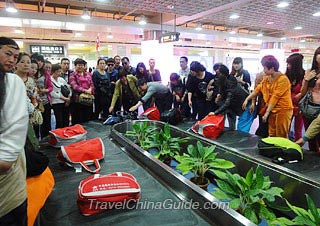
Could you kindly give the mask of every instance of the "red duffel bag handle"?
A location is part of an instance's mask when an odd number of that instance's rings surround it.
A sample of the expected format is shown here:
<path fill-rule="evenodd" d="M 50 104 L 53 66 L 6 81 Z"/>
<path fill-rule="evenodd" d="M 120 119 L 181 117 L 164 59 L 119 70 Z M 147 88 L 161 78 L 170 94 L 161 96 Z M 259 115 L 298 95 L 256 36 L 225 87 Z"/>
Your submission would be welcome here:
<path fill-rule="evenodd" d="M 97 169 L 93 170 L 84 162 L 80 162 L 81 166 L 86 170 L 89 172 L 93 173 L 97 173 L 100 172 L 101 167 L 99 162 L 100 161 L 96 159 L 92 160 L 94 161 L 94 164 L 96 168 Z"/>

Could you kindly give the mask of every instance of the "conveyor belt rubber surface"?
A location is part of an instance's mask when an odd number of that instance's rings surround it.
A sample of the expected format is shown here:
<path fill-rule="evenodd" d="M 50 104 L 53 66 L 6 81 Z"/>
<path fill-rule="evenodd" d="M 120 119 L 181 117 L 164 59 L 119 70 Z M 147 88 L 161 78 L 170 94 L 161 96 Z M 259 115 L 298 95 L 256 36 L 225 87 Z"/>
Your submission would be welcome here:
<path fill-rule="evenodd" d="M 116 226 L 126 226 L 130 225 L 149 226 L 163 225 L 170 226 L 181 225 L 185 226 L 204 225 L 209 225 L 202 217 L 195 212 L 189 209 L 144 209 L 140 208 L 128 210 L 107 210 L 103 213 L 86 217 L 81 215 L 77 206 L 77 190 L 80 181 L 91 175 L 84 171 L 81 173 L 75 173 L 74 169 L 60 166 L 55 156 L 59 150 L 48 147 L 45 151 L 50 160 L 50 167 L 55 178 L 55 186 L 53 191 L 39 215 L 39 221 L 41 225 L 50 226 L 72 226 L 77 225 L 86 226 L 105 226 L 109 225 Z M 101 174 L 106 174 L 119 171 L 127 172 L 135 176 L 141 187 L 141 201 L 154 202 L 162 202 L 168 200 L 177 203 L 182 202 L 178 198 L 133 160 L 113 142 L 109 138 L 110 126 L 105 126 L 98 122 L 89 122 L 83 126 L 88 130 L 88 138 L 101 137 L 104 143 L 106 150 L 105 160 L 101 162 Z"/>

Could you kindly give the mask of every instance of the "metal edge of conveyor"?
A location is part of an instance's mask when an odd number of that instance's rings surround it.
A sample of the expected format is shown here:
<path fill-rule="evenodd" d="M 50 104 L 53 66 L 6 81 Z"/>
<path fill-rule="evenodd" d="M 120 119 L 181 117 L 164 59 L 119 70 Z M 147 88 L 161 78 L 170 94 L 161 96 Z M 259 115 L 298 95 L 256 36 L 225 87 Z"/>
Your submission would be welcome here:
<path fill-rule="evenodd" d="M 199 206 L 203 207 L 208 205 L 208 203 L 212 203 L 217 204 L 208 209 L 200 208 L 194 210 L 202 214 L 208 222 L 214 225 L 228 226 L 230 225 L 237 226 L 243 225 L 247 226 L 256 225 L 231 208 L 217 208 L 220 207 L 228 207 L 225 203 L 221 202 L 210 194 L 197 186 L 180 174 L 171 169 L 171 168 L 152 156 L 150 153 L 142 149 L 121 133 L 117 131 L 117 127 L 123 126 L 123 124 L 129 122 L 123 122 L 113 126 L 111 130 L 110 136 L 122 146 L 123 146 L 125 151 L 154 175 L 156 175 L 176 196 L 182 200 L 193 201 L 199 203 Z M 186 131 L 180 130 L 184 133 Z"/>

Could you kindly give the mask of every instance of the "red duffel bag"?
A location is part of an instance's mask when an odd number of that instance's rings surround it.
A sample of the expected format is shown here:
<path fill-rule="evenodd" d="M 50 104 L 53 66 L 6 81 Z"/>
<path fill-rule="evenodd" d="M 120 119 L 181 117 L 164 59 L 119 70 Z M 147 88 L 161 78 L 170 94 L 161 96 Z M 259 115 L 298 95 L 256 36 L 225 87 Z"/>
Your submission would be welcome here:
<path fill-rule="evenodd" d="M 119 208 L 124 209 L 126 205 L 133 204 L 140 198 L 140 187 L 134 176 L 130 174 L 122 172 L 111 173 L 113 174 L 104 175 L 96 174 L 89 177 L 81 181 L 78 190 L 78 198 L 77 203 L 81 213 L 86 216 L 102 212 L 105 210 L 110 209 Z"/>
<path fill-rule="evenodd" d="M 80 125 L 78 124 L 68 127 L 61 128 L 49 131 L 50 140 L 47 142 L 54 147 L 58 147 L 59 148 L 62 146 L 66 146 L 79 141 L 87 139 L 86 138 L 87 131 Z"/>
<path fill-rule="evenodd" d="M 192 131 L 203 136 L 207 138 L 214 139 L 216 139 L 224 129 L 224 116 L 222 115 L 207 115 L 206 117 L 201 120 L 196 122 L 192 127 Z"/>
<path fill-rule="evenodd" d="M 62 146 L 60 151 L 57 155 L 58 160 L 59 160 L 63 163 L 76 169 L 80 169 L 81 171 L 81 166 L 89 172 L 94 173 L 99 172 L 101 167 L 99 161 L 104 158 L 105 152 L 104 144 L 100 138 L 96 138 L 82 141 L 66 146 Z M 95 164 L 95 170 L 90 169 L 88 165 L 92 165 Z"/>
<path fill-rule="evenodd" d="M 139 118 L 146 119 L 146 118 L 150 120 L 155 120 L 159 121 L 160 119 L 160 113 L 157 107 L 151 107 L 149 108 L 140 115 Z"/>

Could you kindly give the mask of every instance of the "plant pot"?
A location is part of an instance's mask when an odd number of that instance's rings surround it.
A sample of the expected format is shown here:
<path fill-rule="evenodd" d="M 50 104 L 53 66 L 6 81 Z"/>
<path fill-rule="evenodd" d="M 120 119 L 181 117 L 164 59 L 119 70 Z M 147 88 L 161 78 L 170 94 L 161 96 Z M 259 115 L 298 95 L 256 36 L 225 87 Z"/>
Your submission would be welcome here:
<path fill-rule="evenodd" d="M 169 166 L 171 166 L 172 157 L 168 157 L 162 162 L 165 164 Z"/>
<path fill-rule="evenodd" d="M 196 176 L 197 177 L 193 177 L 189 180 L 192 182 L 197 185 L 204 190 L 207 190 L 208 185 L 210 184 L 210 180 L 208 178 L 204 177 L 200 177 Z"/>

